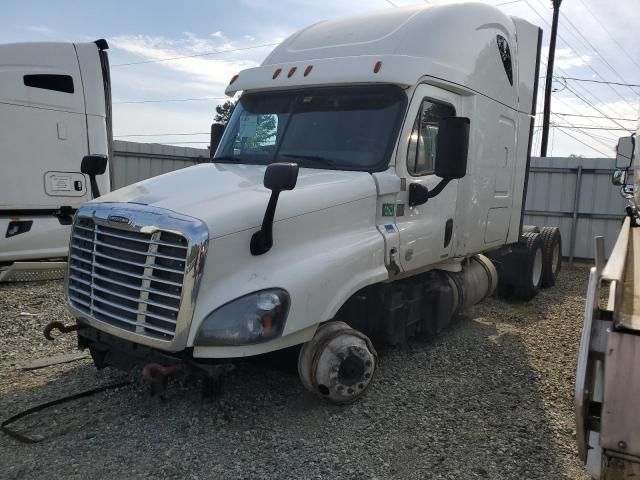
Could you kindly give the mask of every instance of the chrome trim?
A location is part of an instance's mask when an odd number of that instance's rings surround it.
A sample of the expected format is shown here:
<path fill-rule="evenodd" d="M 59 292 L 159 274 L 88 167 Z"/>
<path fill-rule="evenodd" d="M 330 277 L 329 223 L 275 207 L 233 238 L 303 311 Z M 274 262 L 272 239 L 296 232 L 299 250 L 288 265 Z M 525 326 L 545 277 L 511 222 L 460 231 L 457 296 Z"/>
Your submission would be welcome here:
<path fill-rule="evenodd" d="M 69 243 L 70 255 L 65 283 L 65 299 L 71 312 L 78 321 L 129 341 L 168 351 L 182 351 L 186 346 L 208 247 L 209 233 L 205 224 L 198 219 L 155 207 L 124 203 L 89 203 L 80 207 L 75 216 L 73 228 Z M 132 301 L 133 297 L 121 292 L 114 292 L 107 286 L 95 284 L 95 280 L 105 281 L 141 293 L 136 299 L 138 310 L 119 304 L 112 304 L 114 309 L 131 313 L 143 311 L 145 315 L 170 325 L 175 321 L 160 314 L 146 311 L 146 305 L 176 311 L 175 307 L 148 300 L 149 293 L 180 300 L 174 332 L 157 325 L 133 320 L 95 305 L 94 301 L 104 305 L 110 305 L 109 300 L 80 292 L 82 298 L 68 294 L 74 287 L 68 283 L 70 278 L 95 289 Z M 156 249 L 162 246 L 186 249 L 185 269 L 182 284 L 151 275 L 153 269 L 182 274 L 179 270 L 149 263 L 153 257 L 184 261 L 175 257 L 159 254 Z M 130 262 L 120 258 L 116 261 L 146 269 L 139 275 L 104 264 L 100 258 L 111 258 L 94 250 L 99 245 L 138 254 L 148 258 L 144 263 Z M 97 240 L 100 235 L 153 245 L 147 252 L 138 252 Z M 101 320 L 73 306 L 72 301 L 84 306 L 99 315 L 112 318 L 116 321 L 139 327 L 134 331 L 127 330 Z M 101 275 L 96 268 L 141 280 L 142 285 L 138 288 Z M 159 239 L 160 232 L 174 233 L 187 239 L 187 247 L 164 242 Z M 151 285 L 151 281 L 182 288 L 181 296 L 155 289 Z M 93 243 L 94 251 L 74 245 L 74 240 L 86 240 Z M 127 232 L 155 235 L 149 241 L 126 236 Z M 72 254 L 71 247 L 92 254 L 93 261 Z M 174 336 L 170 340 L 150 336 L 144 329 Z M 91 229 L 76 225 L 80 219 L 89 219 L 96 225 Z M 129 218 L 129 224 L 108 221 L 111 215 Z M 74 267 L 71 260 L 77 260 L 91 267 L 90 271 Z M 94 237 L 75 235 L 76 229 L 91 233 Z M 87 279 L 79 278 L 78 273 L 91 276 Z M 105 232 L 104 226 L 111 230 Z M 118 235 L 117 230 L 124 232 Z"/>

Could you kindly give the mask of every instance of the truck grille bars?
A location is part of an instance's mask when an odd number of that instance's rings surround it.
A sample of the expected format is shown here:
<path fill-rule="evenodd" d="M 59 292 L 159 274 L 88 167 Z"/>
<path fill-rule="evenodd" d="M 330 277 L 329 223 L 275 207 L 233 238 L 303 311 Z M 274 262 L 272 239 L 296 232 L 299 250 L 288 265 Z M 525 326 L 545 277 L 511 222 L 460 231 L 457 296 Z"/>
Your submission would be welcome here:
<path fill-rule="evenodd" d="M 208 238 L 206 227 L 197 220 L 162 210 L 125 204 L 90 204 L 82 207 L 76 216 L 70 241 L 67 286 L 68 303 L 78 316 L 98 328 L 139 343 L 174 351 L 184 348 L 195 301 L 195 296 Z"/>

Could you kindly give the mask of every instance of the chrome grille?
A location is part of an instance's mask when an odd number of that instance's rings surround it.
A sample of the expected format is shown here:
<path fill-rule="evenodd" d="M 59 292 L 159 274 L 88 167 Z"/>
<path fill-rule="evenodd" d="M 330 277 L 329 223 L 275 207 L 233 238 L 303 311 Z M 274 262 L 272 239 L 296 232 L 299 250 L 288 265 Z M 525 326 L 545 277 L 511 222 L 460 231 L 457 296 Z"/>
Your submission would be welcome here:
<path fill-rule="evenodd" d="M 182 219 L 171 212 L 130 207 L 126 210 L 118 210 L 117 218 L 134 219 L 124 224 L 109 221 L 113 207 L 104 206 L 82 207 L 76 216 L 70 242 L 67 284 L 67 298 L 71 307 L 89 318 L 146 339 L 162 343 L 166 347 L 168 342 L 174 342 L 180 325 L 190 321 L 198 271 L 206 251 L 206 235 L 202 234 L 203 225 L 198 225 L 198 242 L 191 242 L 188 232 L 194 230 L 195 219 Z M 188 233 L 183 234 L 175 229 L 176 225 L 181 226 L 183 221 Z M 153 221 L 153 225 L 144 225 L 140 220 Z M 173 228 L 162 228 L 163 222 Z M 92 210 L 89 215 L 85 212 L 88 208 Z M 181 305 L 186 298 L 186 306 Z"/>

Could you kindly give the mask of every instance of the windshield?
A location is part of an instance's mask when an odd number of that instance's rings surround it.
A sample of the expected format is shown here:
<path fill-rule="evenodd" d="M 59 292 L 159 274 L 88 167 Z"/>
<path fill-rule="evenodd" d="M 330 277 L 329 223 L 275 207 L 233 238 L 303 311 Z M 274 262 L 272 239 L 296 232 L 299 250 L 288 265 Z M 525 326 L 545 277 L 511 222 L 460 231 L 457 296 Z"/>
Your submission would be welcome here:
<path fill-rule="evenodd" d="M 246 94 L 238 101 L 213 161 L 266 164 L 278 161 L 294 162 L 304 167 L 352 170 L 381 170 L 386 168 L 400 125 L 407 97 L 399 87 L 387 85 L 381 86 L 338 87 L 295 91 Z"/>

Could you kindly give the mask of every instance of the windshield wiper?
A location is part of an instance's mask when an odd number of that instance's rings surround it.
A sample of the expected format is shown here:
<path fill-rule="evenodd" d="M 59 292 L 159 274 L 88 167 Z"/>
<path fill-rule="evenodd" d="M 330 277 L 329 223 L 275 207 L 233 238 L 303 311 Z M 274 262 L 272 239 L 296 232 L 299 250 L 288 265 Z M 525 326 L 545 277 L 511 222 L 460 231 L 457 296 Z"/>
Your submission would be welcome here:
<path fill-rule="evenodd" d="M 223 156 L 215 157 L 212 159 L 212 162 L 221 161 L 238 161 L 241 159 L 238 157 L 227 155 Z"/>
<path fill-rule="evenodd" d="M 316 155 L 310 155 L 287 153 L 279 154 L 279 156 L 283 157 L 299 159 L 315 161 L 322 164 L 334 169 L 336 168 L 335 162 L 331 159 L 324 157 Z"/>

